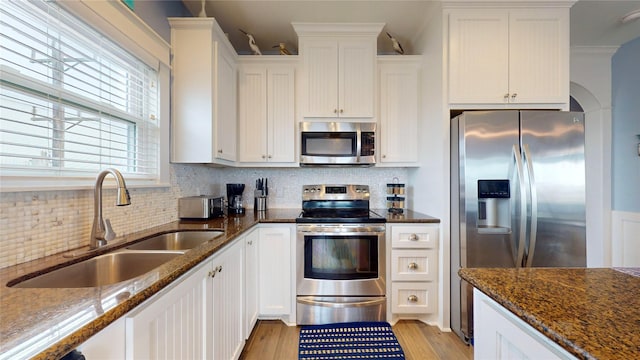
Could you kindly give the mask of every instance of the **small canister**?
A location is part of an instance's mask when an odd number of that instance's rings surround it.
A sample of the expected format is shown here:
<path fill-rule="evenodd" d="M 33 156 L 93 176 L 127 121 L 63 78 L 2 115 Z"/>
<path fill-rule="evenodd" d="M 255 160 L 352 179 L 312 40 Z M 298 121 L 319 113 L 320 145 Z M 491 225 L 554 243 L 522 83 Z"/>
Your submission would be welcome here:
<path fill-rule="evenodd" d="M 404 203 L 404 198 L 400 196 L 390 196 L 388 197 L 387 198 L 387 204 L 388 212 L 391 213 L 395 214 L 399 214 L 403 213 Z"/>

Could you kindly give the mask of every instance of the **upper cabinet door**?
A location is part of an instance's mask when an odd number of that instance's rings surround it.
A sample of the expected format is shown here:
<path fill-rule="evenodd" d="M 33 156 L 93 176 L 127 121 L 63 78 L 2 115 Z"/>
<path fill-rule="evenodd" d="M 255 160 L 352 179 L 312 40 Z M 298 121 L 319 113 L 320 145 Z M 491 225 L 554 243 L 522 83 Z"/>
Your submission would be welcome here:
<path fill-rule="evenodd" d="M 295 61 L 290 61 L 288 57 L 270 58 L 250 56 L 241 59 L 239 75 L 239 99 L 238 103 L 239 115 L 239 166 L 299 166 L 295 161 Z"/>
<path fill-rule="evenodd" d="M 236 128 L 237 124 L 236 111 L 236 54 L 228 39 L 213 18 L 169 18 L 171 29 L 172 50 L 171 149 L 171 161 L 177 163 L 211 163 L 233 165 L 236 158 Z"/>
<path fill-rule="evenodd" d="M 507 11 L 491 10 L 474 10 L 472 11 L 461 11 L 450 14 L 449 21 L 449 99 L 451 103 L 491 103 L 502 102 L 504 96 L 508 93 L 509 85 L 508 68 L 509 64 L 508 45 L 509 34 L 508 27 L 508 15 Z"/>
<path fill-rule="evenodd" d="M 215 140 L 217 151 L 216 158 L 221 160 L 232 161 L 236 161 L 236 154 L 237 142 L 236 138 L 237 130 L 237 109 L 236 105 L 237 97 L 237 76 L 235 60 L 222 51 L 220 52 L 217 58 L 217 72 L 218 80 L 215 86 L 216 99 L 213 101 L 217 106 L 214 110 L 217 123 L 215 136 Z"/>
<path fill-rule="evenodd" d="M 379 77 L 379 108 L 380 130 L 379 134 L 380 146 L 380 154 L 379 163 L 375 166 L 418 166 L 418 126 L 420 103 L 420 64 L 421 56 L 390 56 L 382 57 L 378 59 Z"/>
<path fill-rule="evenodd" d="M 304 66 L 306 77 L 305 87 L 306 91 L 304 113 L 304 117 L 337 117 L 338 109 L 338 46 L 337 41 L 329 39 L 330 40 L 312 40 L 305 43 L 302 52 L 304 55 Z"/>
<path fill-rule="evenodd" d="M 516 103 L 560 103 L 567 102 L 569 97 L 569 13 L 569 9 L 526 9 L 528 10 L 510 10 L 509 27 L 510 40 L 509 45 L 509 80 L 510 101 Z"/>
<path fill-rule="evenodd" d="M 267 67 L 258 65 L 241 65 L 239 73 L 239 99 L 238 103 L 239 119 L 239 162 L 261 162 L 266 161 L 267 145 Z"/>
<path fill-rule="evenodd" d="M 367 39 L 359 40 L 342 40 L 339 42 L 338 65 L 339 74 L 338 107 L 338 116 L 351 118 L 374 117 L 375 81 L 376 51 L 376 43 Z"/>
<path fill-rule="evenodd" d="M 295 69 L 291 66 L 274 67 L 269 68 L 268 77 L 268 89 L 267 94 L 268 112 L 267 121 L 268 119 L 267 140 L 268 146 L 267 159 L 269 162 L 280 163 L 295 163 Z"/>

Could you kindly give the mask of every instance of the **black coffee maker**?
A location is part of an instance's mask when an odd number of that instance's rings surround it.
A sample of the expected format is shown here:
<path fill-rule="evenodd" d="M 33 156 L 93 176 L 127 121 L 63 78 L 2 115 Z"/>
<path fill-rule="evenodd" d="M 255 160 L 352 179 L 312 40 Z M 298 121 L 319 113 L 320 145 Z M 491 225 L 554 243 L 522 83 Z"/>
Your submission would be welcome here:
<path fill-rule="evenodd" d="M 243 202 L 242 195 L 246 184 L 226 184 L 227 192 L 228 214 L 232 215 L 235 214 L 245 214 L 245 209 L 243 206 Z"/>

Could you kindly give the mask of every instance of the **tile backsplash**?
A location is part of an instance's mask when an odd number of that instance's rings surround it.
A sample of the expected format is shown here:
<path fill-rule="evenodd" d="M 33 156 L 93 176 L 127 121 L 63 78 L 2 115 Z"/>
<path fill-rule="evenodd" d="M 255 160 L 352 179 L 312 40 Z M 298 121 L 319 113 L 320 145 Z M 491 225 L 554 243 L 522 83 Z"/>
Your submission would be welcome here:
<path fill-rule="evenodd" d="M 179 165 L 173 164 L 170 171 L 171 186 L 167 188 L 130 188 L 131 206 L 115 207 L 115 189 L 103 189 L 103 218 L 109 218 L 117 237 L 177 220 L 177 201 L 179 197 L 205 194 L 225 196 L 225 183 L 245 183 L 245 206 L 250 209 L 253 205 L 253 193 L 256 178 L 268 178 L 270 190 L 268 208 L 299 208 L 301 201 L 301 189 L 304 184 L 343 183 L 367 184 L 371 186 L 371 208 L 385 208 L 386 183 L 392 182 L 396 176 L 401 183 L 407 181 L 407 170 L 402 168 L 293 168 L 289 169 L 257 168 L 213 168 L 202 166 Z M 41 191 L 0 193 L 0 268 L 10 266 L 87 245 L 93 220 L 93 189 L 72 191 Z"/>

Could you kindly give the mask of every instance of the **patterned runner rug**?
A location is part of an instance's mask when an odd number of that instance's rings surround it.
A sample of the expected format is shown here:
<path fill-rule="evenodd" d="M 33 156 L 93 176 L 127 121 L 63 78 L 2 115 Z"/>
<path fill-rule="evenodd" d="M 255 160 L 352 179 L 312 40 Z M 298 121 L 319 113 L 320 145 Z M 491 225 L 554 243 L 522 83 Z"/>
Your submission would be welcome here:
<path fill-rule="evenodd" d="M 394 334 L 390 325 L 385 322 L 352 322 L 321 325 L 312 325 L 302 326 L 300 333 L 299 346 L 299 360 L 353 359 L 405 359 L 404 353 Z"/>

